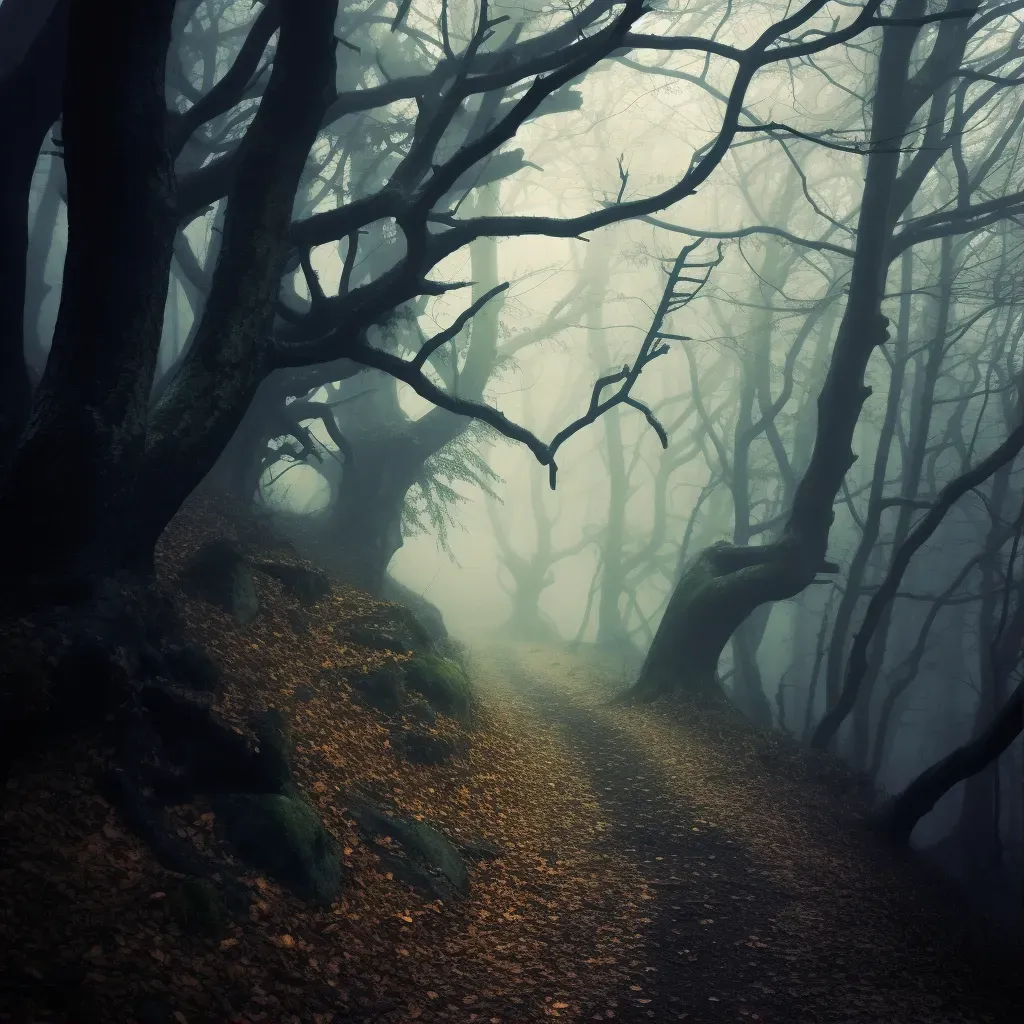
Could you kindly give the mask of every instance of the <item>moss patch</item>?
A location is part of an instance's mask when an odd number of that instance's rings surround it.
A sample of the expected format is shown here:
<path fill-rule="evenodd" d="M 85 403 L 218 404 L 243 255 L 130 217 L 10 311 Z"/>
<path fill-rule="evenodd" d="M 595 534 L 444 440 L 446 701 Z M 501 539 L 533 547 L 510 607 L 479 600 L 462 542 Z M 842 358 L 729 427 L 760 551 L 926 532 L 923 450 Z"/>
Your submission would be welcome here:
<path fill-rule="evenodd" d="M 409 688 L 420 694 L 437 710 L 465 721 L 470 717 L 472 706 L 472 688 L 464 669 L 455 660 L 434 654 L 421 654 L 411 659 L 406 665 L 406 681 Z"/>

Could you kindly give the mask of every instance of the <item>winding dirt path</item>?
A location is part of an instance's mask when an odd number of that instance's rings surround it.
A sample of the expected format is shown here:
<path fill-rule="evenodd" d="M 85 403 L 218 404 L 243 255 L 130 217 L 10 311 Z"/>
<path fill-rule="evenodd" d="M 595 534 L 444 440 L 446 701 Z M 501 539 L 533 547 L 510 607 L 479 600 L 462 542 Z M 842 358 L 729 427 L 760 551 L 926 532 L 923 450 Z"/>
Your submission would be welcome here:
<path fill-rule="evenodd" d="M 596 844 L 602 852 L 626 859 L 646 883 L 650 897 L 636 969 L 618 982 L 610 1000 L 590 1019 L 724 1021 L 946 1024 L 957 1022 L 1008 1024 L 1024 1018 L 1024 960 L 994 949 L 985 936 L 953 915 L 950 892 L 913 862 L 895 857 L 868 834 L 857 795 L 836 793 L 839 777 L 822 782 L 825 762 L 809 765 L 804 757 L 746 728 L 727 713 L 686 708 L 623 708 L 608 705 L 617 681 L 615 669 L 594 660 L 546 648 L 504 647 L 475 652 L 473 660 L 482 684 L 522 707 L 523 717 L 560 744 L 589 779 L 597 803 Z"/>

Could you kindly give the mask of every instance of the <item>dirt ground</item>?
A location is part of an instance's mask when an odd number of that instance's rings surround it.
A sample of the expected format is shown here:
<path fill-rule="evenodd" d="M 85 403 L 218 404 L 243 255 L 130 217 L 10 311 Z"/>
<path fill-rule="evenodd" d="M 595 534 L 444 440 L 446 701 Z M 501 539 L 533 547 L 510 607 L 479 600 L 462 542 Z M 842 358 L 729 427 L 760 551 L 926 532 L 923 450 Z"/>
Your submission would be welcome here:
<path fill-rule="evenodd" d="M 466 754 L 432 768 L 402 762 L 375 714 L 356 700 L 348 681 L 390 654 L 338 640 L 337 623 L 372 618 L 374 603 L 342 588 L 311 611 L 300 635 L 289 628 L 289 599 L 270 581 L 262 580 L 262 617 L 243 633 L 210 606 L 187 604 L 189 628 L 225 669 L 219 713 L 239 723 L 254 708 L 278 706 L 294 724 L 296 780 L 336 840 L 345 865 L 342 895 L 330 908 L 312 909 L 265 878 L 241 874 L 253 897 L 249 917 L 205 935 L 184 928 L 172 908 L 184 878 L 164 869 L 118 819 L 92 782 L 95 753 L 88 738 L 13 772 L 0 796 L 0 1022 L 80 1024 L 310 1024 L 438 1022 L 521 1024 L 545 1020 L 836 1022 L 947 1024 L 1018 1021 L 1024 1001 L 1021 962 L 961 923 L 948 891 L 911 859 L 896 858 L 867 832 L 857 794 L 843 791 L 843 775 L 751 730 L 726 711 L 681 705 L 632 708 L 610 704 L 623 668 L 589 654 L 526 646 L 472 649 L 467 662 L 481 700 Z M 360 838 L 345 805 L 352 790 L 384 793 L 401 812 L 430 821 L 453 837 L 495 843 L 501 856 L 472 866 L 470 895 L 450 905 L 428 900 L 398 882 Z M 221 857 L 214 814 L 202 802 L 174 809 L 180 836 Z M 172 583 L 183 553 L 226 526 L 206 519 L 171 534 L 162 555 L 164 576 Z M 459 723 L 440 721 L 437 729 L 457 732 Z"/>

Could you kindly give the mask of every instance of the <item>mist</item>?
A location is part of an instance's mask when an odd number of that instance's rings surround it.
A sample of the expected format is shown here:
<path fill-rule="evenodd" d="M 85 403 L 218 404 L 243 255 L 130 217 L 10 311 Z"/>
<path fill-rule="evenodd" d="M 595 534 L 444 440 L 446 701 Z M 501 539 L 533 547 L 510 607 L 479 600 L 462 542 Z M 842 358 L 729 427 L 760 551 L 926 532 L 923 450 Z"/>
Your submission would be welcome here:
<path fill-rule="evenodd" d="M 53 793 L 83 789 L 69 849 L 95 835 L 140 844 L 126 899 L 168 901 L 155 932 L 169 950 L 208 912 L 225 1008 L 254 1020 L 536 1020 L 554 1016 L 794 1020 L 905 1020 L 913 989 L 940 991 L 931 1021 L 1009 1020 L 1024 910 L 1024 477 L 1022 22 L 1016 4 L 951 0 L 735 5 L 717 0 L 591 0 L 587 3 L 162 0 L 143 12 L 124 0 L 104 24 L 78 0 L 0 0 L 0 114 L 11 149 L 1 165 L 0 506 L 9 552 L 5 574 L 2 702 L 10 815 L 60 816 Z M 310 960 L 280 992 L 267 978 L 268 951 L 296 945 Z M 7 917 L 41 949 L 51 940 L 28 896 Z M 159 990 L 99 955 L 133 1001 Z M 460 948 L 467 979 L 441 984 L 434 962 Z M 258 1012 L 235 991 L 241 976 L 280 1004 Z M 0 869 L 47 857 L 48 838 L 29 829 L 31 849 Z M 774 955 L 786 961 L 786 996 L 765 988 Z M 754 949 L 744 966 L 715 965 L 717 948 Z M 97 948 L 131 946 L 112 914 Z M 518 950 L 535 941 L 559 950 L 548 966 Z M 5 994 L 15 1013 L 37 1012 L 37 995 Z M 75 766 L 46 759 L 70 736 Z M 315 908 L 304 938 L 293 898 Z M 449 938 L 419 929 L 429 909 Z M 232 967 L 236 944 L 264 944 Z M 61 912 L 81 921 L 84 894 Z M 894 957 L 893 982 L 871 973 Z M 213 1010 L 181 1002 L 189 1021 Z"/>

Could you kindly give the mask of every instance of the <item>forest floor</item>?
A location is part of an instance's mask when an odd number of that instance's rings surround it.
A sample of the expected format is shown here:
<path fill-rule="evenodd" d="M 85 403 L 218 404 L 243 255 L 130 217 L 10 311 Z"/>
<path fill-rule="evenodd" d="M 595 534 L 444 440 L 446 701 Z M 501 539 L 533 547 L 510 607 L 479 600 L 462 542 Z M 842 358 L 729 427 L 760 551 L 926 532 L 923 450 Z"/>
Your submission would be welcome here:
<path fill-rule="evenodd" d="M 405 656 L 351 642 L 344 625 L 371 622 L 382 605 L 339 585 L 313 608 L 299 609 L 274 580 L 259 577 L 260 616 L 244 630 L 211 605 L 176 593 L 192 634 L 220 662 L 226 679 L 216 710 L 240 729 L 253 709 L 277 706 L 292 722 L 296 782 L 336 840 L 345 875 L 340 896 L 330 907 L 312 908 L 268 879 L 237 870 L 252 896 L 249 914 L 206 933 L 187 927 L 179 911 L 185 878 L 163 868 L 102 797 L 94 780 L 98 754 L 89 736 L 15 769 L 0 794 L 0 1020 L 12 1024 L 405 1024 L 412 1021 L 523 1024 L 548 1020 L 832 1022 L 1010 1024 L 1024 1004 L 1024 978 L 1005 950 L 986 949 L 950 907 L 948 893 L 913 860 L 893 857 L 864 827 L 865 808 L 841 771 L 751 729 L 726 709 L 612 706 L 608 700 L 623 683 L 622 666 L 588 653 L 519 645 L 474 649 L 467 660 L 480 703 L 471 729 L 439 715 L 439 734 L 465 733 L 466 752 L 439 766 L 411 765 L 399 755 L 377 713 L 359 701 L 352 683 L 378 664 Z M 379 794 L 401 813 L 432 823 L 455 840 L 487 840 L 502 855 L 470 866 L 470 893 L 448 904 L 419 895 L 394 877 L 348 814 L 351 793 Z M 160 550 L 160 579 L 173 591 L 185 557 L 205 540 L 232 532 L 232 524 L 209 509 L 192 509 L 173 523 Z M 172 809 L 179 836 L 231 865 L 210 806 L 200 800 Z"/>
<path fill-rule="evenodd" d="M 643 880 L 647 899 L 640 944 L 632 949 L 618 992 L 603 1015 L 622 1020 L 845 1022 L 1007 1022 L 1019 1020 L 1024 1001 L 1020 953 L 989 934 L 987 925 L 964 916 L 956 894 L 916 858 L 896 856 L 867 828 L 868 810 L 850 777 L 827 757 L 816 758 L 773 735 L 757 733 L 725 708 L 698 708 L 682 703 L 624 708 L 610 700 L 622 685 L 622 666 L 557 650 L 519 645 L 483 651 L 473 666 L 492 691 L 519 705 L 517 719 L 537 736 L 545 736 L 584 777 L 596 803 L 597 848 Z M 572 853 L 596 849 L 586 839 Z"/>

